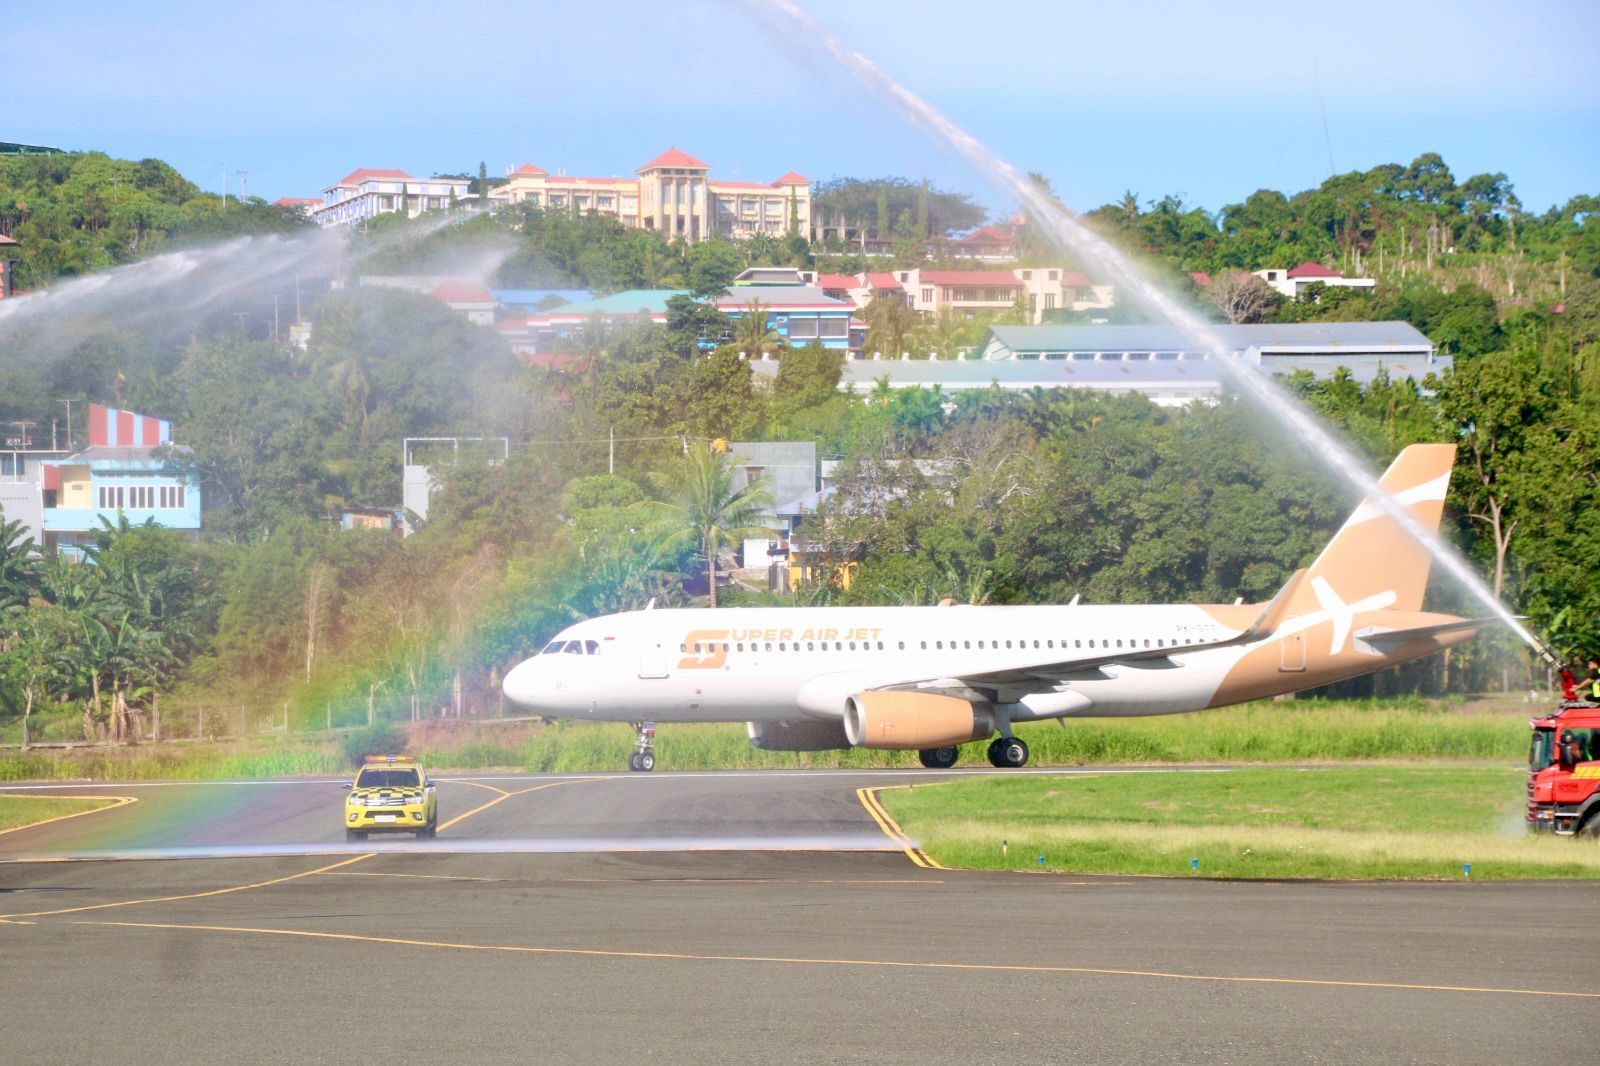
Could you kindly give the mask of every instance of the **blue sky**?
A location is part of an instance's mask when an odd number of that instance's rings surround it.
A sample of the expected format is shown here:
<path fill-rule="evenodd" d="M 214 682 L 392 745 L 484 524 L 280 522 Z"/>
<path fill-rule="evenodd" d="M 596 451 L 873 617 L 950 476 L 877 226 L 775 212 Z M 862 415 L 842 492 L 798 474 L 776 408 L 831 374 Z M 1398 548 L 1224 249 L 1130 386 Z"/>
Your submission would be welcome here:
<path fill-rule="evenodd" d="M 0 67 L 6 104 L 0 139 L 165 158 L 207 189 L 221 187 L 221 164 L 247 172 L 252 195 L 312 195 L 357 166 L 402 168 L 418 175 L 529 163 L 574 174 L 625 174 L 671 145 L 701 157 L 723 178 L 770 181 L 793 167 L 810 178 L 904 174 L 973 193 L 996 210 L 1009 206 L 962 165 L 925 141 L 819 58 L 810 41 L 777 39 L 739 0 L 614 0 L 609 5 L 533 0 L 461 5 L 411 0 L 227 3 L 180 0 L 7 4 Z M 1600 4 L 1579 0 L 1274 3 L 808 0 L 809 12 L 1023 170 L 1043 171 L 1069 205 L 1087 209 L 1132 189 L 1148 200 L 1171 192 L 1213 209 L 1263 186 L 1293 191 L 1321 182 L 1332 165 L 1343 171 L 1440 151 L 1459 179 L 1483 170 L 1505 170 L 1527 207 L 1540 210 L 1578 193 L 1600 193 Z"/>

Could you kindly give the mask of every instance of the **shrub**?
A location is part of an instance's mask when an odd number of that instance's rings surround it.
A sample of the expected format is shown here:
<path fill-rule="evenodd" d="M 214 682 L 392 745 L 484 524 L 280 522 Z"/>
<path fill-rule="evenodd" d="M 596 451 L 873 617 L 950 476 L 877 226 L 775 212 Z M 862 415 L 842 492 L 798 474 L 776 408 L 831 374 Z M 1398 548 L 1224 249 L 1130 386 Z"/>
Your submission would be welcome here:
<path fill-rule="evenodd" d="M 401 753 L 408 745 L 408 735 L 404 729 L 391 723 L 378 722 L 346 734 L 342 742 L 344 756 L 352 765 L 359 766 L 368 755 Z"/>

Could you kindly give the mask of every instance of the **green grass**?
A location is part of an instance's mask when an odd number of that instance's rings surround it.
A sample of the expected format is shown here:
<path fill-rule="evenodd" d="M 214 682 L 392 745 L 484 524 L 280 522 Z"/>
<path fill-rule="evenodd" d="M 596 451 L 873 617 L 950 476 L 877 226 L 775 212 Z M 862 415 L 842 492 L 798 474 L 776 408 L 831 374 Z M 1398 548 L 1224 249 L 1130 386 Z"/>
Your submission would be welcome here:
<path fill-rule="evenodd" d="M 1022 727 L 1018 732 L 1031 746 L 1034 765 L 1243 762 L 1337 762 L 1383 760 L 1477 760 L 1509 763 L 1520 759 L 1526 746 L 1527 718 L 1524 712 L 1464 713 L 1424 701 L 1266 702 L 1194 714 L 1136 719 L 1093 719 Z M 348 768 L 335 742 L 324 735 L 150 746 L 0 753 L 0 781 L 31 779 L 188 779 L 342 773 Z M 411 749 L 433 768 L 445 770 L 516 768 L 532 771 L 583 772 L 621 769 L 634 738 L 627 724 L 565 721 L 551 724 L 488 723 L 473 725 L 433 722 L 411 727 Z M 743 725 L 667 725 L 657 735 L 658 766 L 679 769 L 887 767 L 916 765 L 915 753 L 862 751 L 764 752 L 751 748 Z M 983 764 L 981 743 L 967 747 L 964 762 Z"/>
<path fill-rule="evenodd" d="M 54 818 L 98 809 L 115 804 L 117 800 L 110 798 L 71 798 L 0 795 L 0 832 Z"/>
<path fill-rule="evenodd" d="M 1003 777 L 884 790 L 879 797 L 908 834 L 939 862 L 952 867 L 1195 876 L 1191 861 L 1198 858 L 1198 876 L 1249 878 L 1370 878 L 1461 879 L 1467 863 L 1474 879 L 1600 877 L 1600 849 L 1587 841 L 1529 836 L 1522 830 L 1523 774 L 1518 768 L 1465 764 L 1445 766 L 1396 765 L 1107 775 L 1095 777 Z"/>

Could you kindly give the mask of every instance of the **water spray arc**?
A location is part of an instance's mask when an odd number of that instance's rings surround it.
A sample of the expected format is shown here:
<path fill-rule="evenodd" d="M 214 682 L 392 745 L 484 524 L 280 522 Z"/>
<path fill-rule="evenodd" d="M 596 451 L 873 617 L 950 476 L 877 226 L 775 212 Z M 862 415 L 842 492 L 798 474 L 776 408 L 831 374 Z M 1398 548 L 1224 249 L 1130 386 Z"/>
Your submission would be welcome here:
<path fill-rule="evenodd" d="M 1080 256 L 1149 311 L 1175 328 L 1194 349 L 1207 353 L 1240 392 L 1312 450 L 1350 486 L 1369 499 L 1425 547 L 1458 584 L 1551 665 L 1557 661 L 1541 642 L 1499 601 L 1463 557 L 1412 517 L 1405 505 L 1381 488 L 1367 466 L 1296 400 L 1236 356 L 1205 319 L 1141 274 L 1121 251 L 1083 225 L 1042 190 L 937 109 L 894 80 L 865 55 L 851 50 L 790 0 L 744 0 L 784 37 L 821 43 L 834 62 L 943 145 L 955 151 L 995 186 L 1018 199 L 1057 248 Z"/>

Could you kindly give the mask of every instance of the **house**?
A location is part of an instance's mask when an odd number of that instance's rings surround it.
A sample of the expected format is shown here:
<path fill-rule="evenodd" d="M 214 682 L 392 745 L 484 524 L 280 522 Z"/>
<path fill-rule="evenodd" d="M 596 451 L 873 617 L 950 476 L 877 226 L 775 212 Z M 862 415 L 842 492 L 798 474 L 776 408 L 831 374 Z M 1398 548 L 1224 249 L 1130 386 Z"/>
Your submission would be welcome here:
<path fill-rule="evenodd" d="M 990 224 L 980 227 L 965 235 L 950 242 L 950 253 L 953 257 L 990 262 L 1011 262 L 1017 260 L 1017 242 L 1014 234 L 996 225 Z"/>
<path fill-rule="evenodd" d="M 713 347 L 732 340 L 736 321 L 758 310 L 765 315 L 767 326 L 782 342 L 799 347 L 817 342 L 827 349 L 857 350 L 865 329 L 854 321 L 855 304 L 828 296 L 819 288 L 807 285 L 763 283 L 732 287 L 709 302 L 731 321 L 719 336 L 702 338 L 702 347 Z M 573 304 L 526 316 L 525 327 L 533 352 L 546 353 L 575 340 L 592 320 L 621 324 L 630 321 L 666 325 L 667 305 L 672 298 L 689 295 L 687 290 L 629 290 L 599 299 Z M 508 339 L 521 338 L 513 319 L 498 325 Z"/>
<path fill-rule="evenodd" d="M 198 480 L 182 461 L 187 449 L 172 445 L 170 421 L 91 403 L 88 407 L 88 446 L 78 452 L 42 462 L 42 511 L 45 547 L 76 553 L 89 544 L 105 522 L 116 524 L 122 517 L 135 525 L 150 520 L 160 527 L 182 531 L 197 537 L 201 526 L 201 488 Z"/>
<path fill-rule="evenodd" d="M 0 300 L 13 295 L 13 257 L 19 242 L 8 235 L 0 233 Z"/>
<path fill-rule="evenodd" d="M 741 567 L 748 570 L 763 569 L 782 564 L 787 558 L 790 541 L 800 517 L 805 511 L 799 502 L 814 496 L 817 490 L 817 458 L 815 441 L 798 442 L 728 442 L 727 447 L 728 462 L 733 474 L 733 489 L 737 491 L 759 480 L 772 499 L 773 510 L 763 518 L 773 529 L 774 537 L 746 539 L 741 550 Z"/>
<path fill-rule="evenodd" d="M 858 274 L 849 279 L 853 284 L 843 292 L 861 309 L 874 299 L 885 297 L 899 299 L 929 318 L 948 312 L 970 321 L 981 315 L 1009 311 L 1023 302 L 1033 323 L 1038 324 L 1058 311 L 1080 312 L 1107 309 L 1114 305 L 1115 287 L 1093 283 L 1084 273 L 1057 266 L 998 270 L 951 270 L 920 268 Z M 836 288 L 845 279 L 828 276 Z"/>
<path fill-rule="evenodd" d="M 793 231 L 807 237 L 811 232 L 811 182 L 792 170 L 770 183 L 713 180 L 709 165 L 673 147 L 637 169 L 634 177 L 579 177 L 555 174 L 531 163 L 508 170 L 506 182 L 488 195 L 491 203 L 524 204 L 545 210 L 610 215 L 628 228 L 652 230 L 693 242 L 718 237 L 740 240 L 760 233 L 779 236 Z"/>
<path fill-rule="evenodd" d="M 1261 278 L 1268 286 L 1283 295 L 1292 299 L 1298 299 L 1314 286 L 1319 285 L 1370 290 L 1375 288 L 1375 278 L 1347 278 L 1340 272 L 1316 262 L 1309 260 L 1288 270 L 1271 268 L 1255 271 L 1254 276 Z"/>
<path fill-rule="evenodd" d="M 464 315 L 473 324 L 495 326 L 495 314 L 499 304 L 490 291 L 481 285 L 467 281 L 451 280 L 439 284 L 430 290 L 429 294 L 453 310 Z"/>

